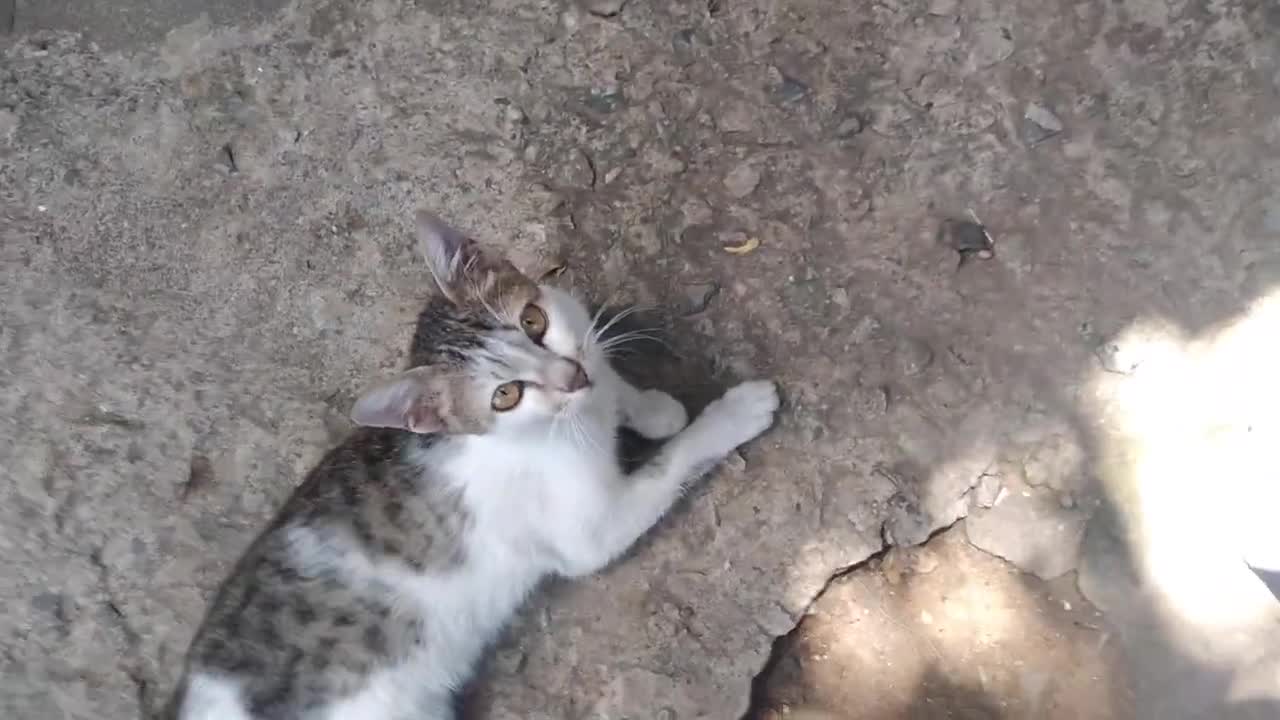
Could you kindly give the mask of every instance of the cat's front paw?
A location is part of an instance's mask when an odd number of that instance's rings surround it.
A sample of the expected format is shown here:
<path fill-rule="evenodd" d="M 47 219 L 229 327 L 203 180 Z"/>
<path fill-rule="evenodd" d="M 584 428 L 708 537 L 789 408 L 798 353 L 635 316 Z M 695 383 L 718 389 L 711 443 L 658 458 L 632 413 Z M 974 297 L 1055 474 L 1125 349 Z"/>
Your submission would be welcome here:
<path fill-rule="evenodd" d="M 772 381 L 759 380 L 741 383 L 707 406 L 695 423 L 702 442 L 706 444 L 706 449 L 717 455 L 724 455 L 761 434 L 771 426 L 780 402 L 776 384 Z"/>
<path fill-rule="evenodd" d="M 630 409 L 629 426 L 645 438 L 656 440 L 672 437 L 688 424 L 687 412 L 682 404 L 670 395 L 662 391 L 653 389 L 640 392 L 636 400 L 636 406 Z"/>

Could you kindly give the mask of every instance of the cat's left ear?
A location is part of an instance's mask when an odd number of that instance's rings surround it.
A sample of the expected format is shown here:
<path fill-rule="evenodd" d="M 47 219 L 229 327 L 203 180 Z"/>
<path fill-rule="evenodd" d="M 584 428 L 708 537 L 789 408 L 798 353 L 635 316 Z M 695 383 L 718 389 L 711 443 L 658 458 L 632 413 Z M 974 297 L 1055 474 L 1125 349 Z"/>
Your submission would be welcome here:
<path fill-rule="evenodd" d="M 476 243 L 432 213 L 423 210 L 414 214 L 418 241 L 430 272 L 441 292 L 455 304 L 462 300 L 457 289 L 459 279 L 480 252 Z"/>
<path fill-rule="evenodd" d="M 373 386 L 362 394 L 356 402 L 351 412 L 351 419 L 359 426 L 402 429 L 421 434 L 440 432 L 445 426 L 440 410 L 441 395 L 434 386 L 429 370 L 425 368 L 414 368 L 396 377 Z"/>

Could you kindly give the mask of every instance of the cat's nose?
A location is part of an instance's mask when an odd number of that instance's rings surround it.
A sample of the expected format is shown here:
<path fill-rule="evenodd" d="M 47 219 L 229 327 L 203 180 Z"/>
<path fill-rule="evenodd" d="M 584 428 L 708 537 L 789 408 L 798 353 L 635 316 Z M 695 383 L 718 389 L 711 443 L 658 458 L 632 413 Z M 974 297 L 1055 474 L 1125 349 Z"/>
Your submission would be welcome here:
<path fill-rule="evenodd" d="M 576 392 L 589 386 L 590 380 L 581 364 L 573 360 L 569 360 L 572 370 L 564 386 L 564 390 L 571 393 Z"/>

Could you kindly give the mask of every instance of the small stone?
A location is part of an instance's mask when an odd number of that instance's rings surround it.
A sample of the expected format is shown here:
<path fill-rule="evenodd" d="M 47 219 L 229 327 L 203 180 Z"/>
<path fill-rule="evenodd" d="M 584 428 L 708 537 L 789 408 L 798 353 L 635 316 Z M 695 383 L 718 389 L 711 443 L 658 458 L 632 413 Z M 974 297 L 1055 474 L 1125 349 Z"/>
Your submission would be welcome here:
<path fill-rule="evenodd" d="M 655 720 L 678 720 L 678 715 L 675 710 L 669 707 L 666 707 L 659 710 L 655 716 Z"/>
<path fill-rule="evenodd" d="M 745 471 L 747 464 L 744 456 L 738 451 L 734 451 L 725 459 L 725 466 L 738 473 Z"/>
<path fill-rule="evenodd" d="M 556 179 L 562 186 L 581 189 L 589 189 L 594 187 L 597 179 L 595 166 L 591 159 L 583 150 L 575 148 L 569 151 L 564 161 L 555 171 Z"/>
<path fill-rule="evenodd" d="M 909 377 L 917 376 L 924 372 L 932 363 L 934 359 L 934 352 L 928 344 L 920 340 L 912 338 L 905 338 L 898 345 L 896 354 L 899 367 L 903 375 Z"/>
<path fill-rule="evenodd" d="M 577 30 L 580 24 L 580 17 L 578 8 L 570 4 L 560 15 L 559 19 L 562 27 L 567 33 L 572 34 Z"/>
<path fill-rule="evenodd" d="M 1118 342 L 1108 341 L 1102 343 L 1095 349 L 1094 353 L 1103 369 L 1108 372 L 1127 375 L 1132 374 L 1141 363 L 1142 358 L 1138 355 L 1130 352 Z"/>
<path fill-rule="evenodd" d="M 520 647 L 510 647 L 501 649 L 494 653 L 494 664 L 500 674 L 511 676 L 522 672 L 527 662 L 527 655 Z"/>
<path fill-rule="evenodd" d="M 852 393 L 851 404 L 857 417 L 863 420 L 878 418 L 888 411 L 889 404 L 889 395 L 887 389 L 882 386 L 860 387 Z"/>
<path fill-rule="evenodd" d="M 785 104 L 793 103 L 802 99 L 809 94 L 810 89 L 808 85 L 795 78 L 783 73 L 779 72 L 781 80 L 776 91 L 776 94 L 779 101 Z"/>
<path fill-rule="evenodd" d="M 920 619 L 921 623 L 925 625 L 933 625 L 933 615 L 926 610 L 921 611 Z"/>
<path fill-rule="evenodd" d="M 785 635 L 795 627 L 795 620 L 780 604 L 774 603 L 764 608 L 755 618 L 758 625 L 770 635 L 777 637 Z"/>
<path fill-rule="evenodd" d="M 1070 509 L 1075 507 L 1076 503 L 1074 496 L 1068 492 L 1059 493 L 1059 505 L 1065 509 Z"/>
<path fill-rule="evenodd" d="M 1044 105 L 1032 102 L 1027 105 L 1024 112 L 1023 135 L 1027 143 L 1033 145 L 1048 139 L 1062 132 L 1064 127 L 1060 119 Z"/>
<path fill-rule="evenodd" d="M 699 44 L 699 38 L 694 28 L 686 28 L 673 33 L 671 42 L 674 55 L 681 64 L 686 66 L 693 63 Z"/>
<path fill-rule="evenodd" d="M 1088 517 L 1083 512 L 1061 508 L 1053 493 L 1045 492 L 1010 493 L 1005 501 L 990 509 L 972 513 L 965 521 L 965 532 L 970 543 L 978 548 L 1007 560 L 1023 571 L 1030 572 L 1045 580 L 1051 580 L 1075 569 L 1079 561 L 1081 543 Z"/>
<path fill-rule="evenodd" d="M 845 309 L 849 308 L 851 303 L 849 295 L 846 289 L 842 288 L 838 288 L 831 293 L 831 301 L 838 306 Z"/>
<path fill-rule="evenodd" d="M 990 508 L 994 506 L 1002 489 L 1002 483 L 1000 477 L 996 475 L 984 474 L 970 492 L 970 498 L 973 504 L 982 508 Z"/>
<path fill-rule="evenodd" d="M 713 299 L 720 292 L 720 286 L 714 282 L 686 284 L 684 288 L 685 301 L 683 309 L 685 316 L 691 316 L 705 311 Z"/>
<path fill-rule="evenodd" d="M 865 122 L 861 115 L 855 114 L 850 117 L 845 119 L 837 126 L 835 134 L 838 139 L 848 139 L 861 133 L 865 128 Z"/>
<path fill-rule="evenodd" d="M 1068 612 L 1072 610 L 1072 605 L 1068 600 L 1063 600 L 1062 603 L 1063 609 Z"/>
<path fill-rule="evenodd" d="M 589 92 L 585 100 L 586 107 L 594 111 L 603 114 L 610 114 L 619 109 L 625 103 L 625 97 L 620 89 L 610 89 L 601 91 Z"/>
<path fill-rule="evenodd" d="M 761 175 L 751 162 L 747 161 L 740 164 L 729 172 L 724 179 L 724 185 L 730 196 L 736 199 L 743 199 L 752 193 L 758 185 L 761 179 Z"/>
<path fill-rule="evenodd" d="M 227 143 L 222 146 L 219 152 L 219 160 L 226 168 L 229 173 L 234 174 L 239 170 L 234 149 L 230 143 Z"/>
<path fill-rule="evenodd" d="M 623 9 L 627 0 L 586 0 L 585 6 L 587 11 L 591 14 L 600 17 L 610 18 L 619 15 Z"/>
<path fill-rule="evenodd" d="M 960 264 L 963 265 L 970 257 L 977 255 L 986 259 L 992 256 L 993 247 L 990 236 L 985 227 L 979 223 L 963 220 L 947 219 L 941 223 L 937 237 L 940 242 L 960 254 Z"/>
<path fill-rule="evenodd" d="M 888 503 L 887 517 L 882 528 L 882 537 L 887 544 L 903 547 L 908 547 L 920 544 L 927 540 L 934 526 L 929 514 L 921 509 L 917 503 L 897 493 Z"/>
<path fill-rule="evenodd" d="M 1083 449 L 1071 436 L 1056 434 L 1043 441 L 1032 450 L 1023 461 L 1023 470 L 1026 483 L 1035 486 L 1047 486 L 1062 493 L 1082 489 L 1085 483 L 1084 476 L 1085 454 Z"/>

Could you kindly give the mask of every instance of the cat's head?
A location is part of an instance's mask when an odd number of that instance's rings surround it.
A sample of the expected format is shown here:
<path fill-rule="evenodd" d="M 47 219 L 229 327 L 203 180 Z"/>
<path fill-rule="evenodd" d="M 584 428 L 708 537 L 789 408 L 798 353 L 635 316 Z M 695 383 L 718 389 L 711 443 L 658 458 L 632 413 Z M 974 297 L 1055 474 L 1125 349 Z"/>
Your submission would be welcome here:
<path fill-rule="evenodd" d="M 505 258 L 486 249 L 432 215 L 420 212 L 416 217 L 419 242 L 429 271 L 441 293 L 421 314 L 411 350 L 414 367 L 367 390 L 355 403 L 351 416 L 358 425 L 397 428 L 419 433 L 519 433 L 548 429 L 550 425 L 586 412 L 603 391 L 599 383 L 607 373 L 607 361 L 592 330 L 593 320 L 585 306 L 568 293 L 528 277 Z"/>

